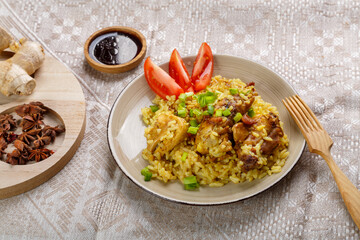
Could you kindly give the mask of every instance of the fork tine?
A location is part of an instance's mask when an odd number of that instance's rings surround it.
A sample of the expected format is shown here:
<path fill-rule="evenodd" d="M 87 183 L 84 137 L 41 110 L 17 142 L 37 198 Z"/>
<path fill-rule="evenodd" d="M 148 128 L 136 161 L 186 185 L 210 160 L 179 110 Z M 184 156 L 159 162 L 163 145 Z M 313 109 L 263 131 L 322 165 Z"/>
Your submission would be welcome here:
<path fill-rule="evenodd" d="M 306 125 L 311 131 L 315 130 L 314 124 L 310 121 L 311 119 L 310 115 L 307 112 L 307 111 L 302 105 L 296 98 L 296 95 L 290 97 L 290 101 L 292 102 L 294 106 L 298 111 L 300 115 L 303 118 Z"/>
<path fill-rule="evenodd" d="M 311 130 L 313 131 L 316 130 L 315 124 L 313 123 L 312 118 L 308 112 L 306 108 L 304 108 L 304 107 L 301 102 L 300 102 L 296 99 L 296 95 L 290 98 L 290 99 L 299 112 L 299 113 L 303 118 L 306 123 L 307 127 Z"/>
<path fill-rule="evenodd" d="M 314 127 L 319 129 L 317 130 L 323 130 L 323 128 L 321 124 L 318 120 L 314 113 L 313 112 L 305 102 L 297 95 L 295 97 L 305 108 L 310 115 L 312 120 L 316 121 L 315 122 L 314 126 L 316 126 Z"/>
<path fill-rule="evenodd" d="M 284 99 L 286 100 L 282 99 L 283 103 L 290 113 L 298 126 L 305 137 L 308 130 L 309 129 L 305 128 L 306 126 L 306 125 L 303 118 L 299 113 L 295 107 L 293 107 L 293 103 L 287 98 Z"/>

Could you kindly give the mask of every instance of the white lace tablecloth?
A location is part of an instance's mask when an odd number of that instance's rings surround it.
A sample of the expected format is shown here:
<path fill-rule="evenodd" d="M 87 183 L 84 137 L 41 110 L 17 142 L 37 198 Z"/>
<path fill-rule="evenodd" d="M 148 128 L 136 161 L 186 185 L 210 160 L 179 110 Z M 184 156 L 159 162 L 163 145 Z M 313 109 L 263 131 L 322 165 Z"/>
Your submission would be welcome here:
<path fill-rule="evenodd" d="M 136 28 L 147 38 L 148 54 L 157 63 L 168 61 L 171 51 L 176 47 L 182 55 L 194 55 L 203 41 L 208 42 L 215 54 L 227 54 L 255 60 L 276 71 L 292 84 L 313 110 L 334 141 L 332 153 L 336 162 L 353 183 L 360 189 L 359 157 L 360 115 L 360 1 L 280 1 L 276 0 L 242 1 L 209 0 L 195 1 L 143 1 L 139 0 L 119 1 L 96 0 L 46 1 L 0 0 L 0 25 L 6 28 L 18 38 L 25 37 L 41 42 L 49 55 L 53 55 L 71 69 L 81 84 L 86 98 L 87 123 L 85 137 L 75 156 L 64 169 L 46 183 L 24 194 L 0 201 L 0 238 L 9 239 L 236 239 L 359 239 L 360 233 L 346 209 L 334 180 L 324 160 L 306 150 L 293 170 L 280 182 L 268 190 L 250 199 L 227 205 L 208 207 L 189 206 L 173 203 L 154 196 L 142 190 L 130 181 L 120 170 L 111 156 L 106 139 L 106 125 L 110 109 L 116 97 L 127 84 L 143 71 L 142 64 L 137 68 L 126 73 L 113 75 L 97 72 L 86 63 L 83 53 L 84 42 L 94 31 L 107 26 L 120 25 Z"/>

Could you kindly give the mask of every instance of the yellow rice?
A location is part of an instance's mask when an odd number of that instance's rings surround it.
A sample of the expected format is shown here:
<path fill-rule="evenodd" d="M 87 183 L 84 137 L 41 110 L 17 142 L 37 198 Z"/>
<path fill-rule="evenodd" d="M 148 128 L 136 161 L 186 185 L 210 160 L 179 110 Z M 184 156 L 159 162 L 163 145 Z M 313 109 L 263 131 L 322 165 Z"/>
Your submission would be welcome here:
<path fill-rule="evenodd" d="M 288 144 L 288 139 L 286 134 L 280 139 L 280 143 L 271 156 L 262 155 L 260 149 L 264 140 L 270 140 L 263 125 L 257 128 L 263 139 L 254 146 L 248 145 L 241 145 L 242 154 L 248 154 L 258 157 L 259 167 L 243 173 L 242 168 L 243 163 L 238 157 L 234 149 L 232 150 L 223 157 L 215 160 L 208 155 L 201 155 L 197 153 L 195 143 L 187 138 L 168 152 L 164 152 L 162 156 L 158 153 L 152 154 L 148 149 L 144 149 L 142 154 L 143 158 L 149 162 L 148 168 L 152 173 L 154 178 L 158 179 L 165 182 L 178 179 L 182 181 L 185 177 L 196 176 L 197 180 L 200 185 L 208 185 L 212 187 L 219 187 L 230 182 L 237 183 L 259 179 L 272 174 L 281 172 L 289 153 L 287 150 Z M 240 92 L 246 92 L 254 86 L 248 86 L 239 79 L 227 79 L 220 76 L 214 76 L 210 84 L 204 92 L 208 91 L 215 92 L 216 90 L 221 92 L 216 101 L 226 98 L 230 99 L 232 96 L 229 92 L 229 88 L 238 88 Z M 180 100 L 176 100 L 175 96 L 169 96 L 167 100 L 163 100 L 158 96 L 152 101 L 159 106 L 159 110 L 153 113 L 150 108 L 146 107 L 142 109 L 143 120 L 145 124 L 150 125 L 155 121 L 160 114 L 167 113 L 176 115 Z M 252 107 L 257 115 L 265 115 L 271 112 L 278 116 L 278 112 L 276 107 L 264 101 L 260 96 L 256 96 L 254 101 Z M 193 97 L 186 98 L 186 107 L 188 111 L 193 108 L 200 108 L 197 100 Z M 167 135 L 162 137 L 171 140 L 172 136 L 170 130 Z M 182 162 L 182 156 L 184 152 L 188 153 L 186 160 Z M 176 123 L 172 122 L 170 128 L 176 129 Z M 190 119 L 188 113 L 185 119 L 188 123 Z M 145 138 L 149 130 L 149 127 L 145 131 Z M 242 98 L 246 101 L 247 97 L 243 95 Z M 256 153 L 250 150 L 255 147 Z M 283 123 L 279 122 L 282 129 Z"/>

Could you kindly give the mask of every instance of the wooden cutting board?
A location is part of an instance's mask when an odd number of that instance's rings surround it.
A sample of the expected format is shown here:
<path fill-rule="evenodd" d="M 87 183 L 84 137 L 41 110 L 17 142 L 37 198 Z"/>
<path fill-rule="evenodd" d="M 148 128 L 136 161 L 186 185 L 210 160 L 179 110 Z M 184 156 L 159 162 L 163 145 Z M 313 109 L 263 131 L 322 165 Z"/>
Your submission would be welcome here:
<path fill-rule="evenodd" d="M 21 97 L 15 96 L 8 98 L 4 96 L 0 96 L 0 113 L 8 113 L 13 112 L 15 106 L 34 101 L 39 101 L 49 108 L 49 114 L 46 114 L 44 121 L 52 126 L 58 123 L 63 124 L 67 130 L 64 133 L 60 134 L 52 146 L 47 147 L 56 152 L 48 158 L 40 162 L 26 165 L 10 165 L 3 161 L 0 161 L 0 199 L 6 198 L 26 192 L 40 185 L 48 180 L 60 171 L 71 159 L 79 146 L 84 135 L 86 118 L 85 111 L 85 100 L 83 92 L 79 83 L 73 74 L 61 63 L 52 57 L 46 56 L 44 63 L 39 70 L 35 72 L 35 77 L 37 85 L 33 93 L 29 96 L 25 96 Z M 8 52 L 4 52 L 0 54 L 0 60 L 4 60 L 13 54 Z"/>

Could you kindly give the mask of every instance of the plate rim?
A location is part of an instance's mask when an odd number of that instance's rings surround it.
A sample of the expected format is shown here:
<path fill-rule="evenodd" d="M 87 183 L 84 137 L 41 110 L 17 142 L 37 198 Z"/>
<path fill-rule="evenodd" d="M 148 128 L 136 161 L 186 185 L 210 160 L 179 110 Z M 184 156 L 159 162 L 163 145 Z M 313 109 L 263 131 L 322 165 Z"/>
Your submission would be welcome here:
<path fill-rule="evenodd" d="M 268 190 L 275 185 L 285 178 L 298 162 L 304 152 L 306 146 L 306 142 L 304 138 L 302 140 L 302 145 L 298 155 L 295 160 L 286 172 L 272 183 L 265 188 L 251 194 L 245 197 L 225 201 L 211 202 L 212 203 L 204 202 L 195 202 L 187 201 L 165 196 L 149 189 L 145 186 L 139 183 L 125 170 L 123 165 L 118 161 L 113 149 L 113 143 L 109 140 L 112 135 L 110 129 L 110 123 L 112 119 L 114 113 L 114 109 L 120 98 L 130 86 L 136 82 L 140 78 L 145 74 L 141 73 L 131 80 L 119 93 L 111 107 L 107 123 L 107 140 L 111 155 L 120 169 L 128 179 L 132 182 L 138 187 L 153 195 L 171 202 L 179 203 L 184 205 L 197 206 L 212 206 L 229 204 L 241 201 L 248 199 Z M 298 93 L 289 81 L 288 81 L 275 71 L 262 64 L 258 62 L 244 57 L 240 57 L 232 55 L 222 54 L 213 54 L 214 57 L 227 57 L 234 58 L 247 61 L 260 66 L 271 72 L 281 79 L 297 94 Z M 183 59 L 188 58 L 196 57 L 196 55 L 189 55 L 182 57 Z M 164 65 L 170 61 L 164 61 L 160 63 L 159 62 L 158 66 Z"/>

